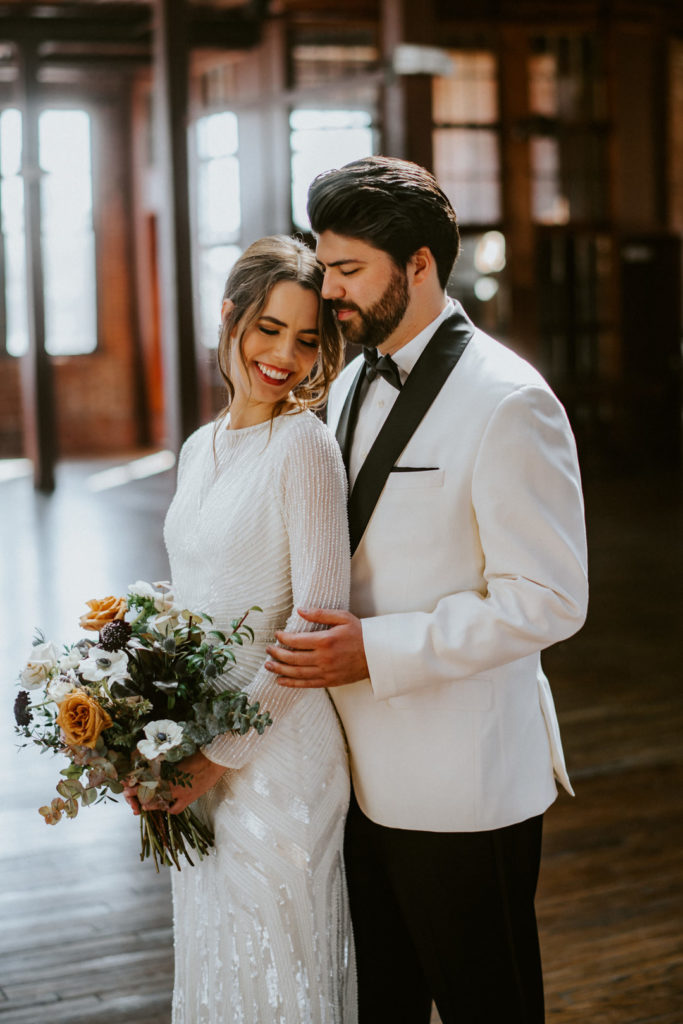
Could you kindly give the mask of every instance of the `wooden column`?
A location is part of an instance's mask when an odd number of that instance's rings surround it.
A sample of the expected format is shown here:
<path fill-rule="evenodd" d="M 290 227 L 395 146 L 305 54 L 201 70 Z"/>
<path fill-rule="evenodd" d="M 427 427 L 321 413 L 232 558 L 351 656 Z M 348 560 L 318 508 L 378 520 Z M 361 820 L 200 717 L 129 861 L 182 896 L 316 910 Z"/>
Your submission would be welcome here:
<path fill-rule="evenodd" d="M 383 97 L 383 142 L 382 151 L 384 155 L 411 160 L 433 171 L 431 76 L 424 74 L 397 76 L 390 71 Z M 433 0 L 423 0 L 418 4 L 411 0 L 381 0 L 381 47 L 384 60 L 389 67 L 396 47 L 402 43 L 435 45 Z"/>
<path fill-rule="evenodd" d="M 198 424 L 200 415 L 198 375 L 193 308 L 187 131 L 188 123 L 188 33 L 186 0 L 155 0 L 155 51 L 154 55 L 156 140 L 155 163 L 160 184 L 159 267 L 161 290 L 161 319 L 167 442 L 176 451 Z"/>
<path fill-rule="evenodd" d="M 511 341 L 515 350 L 533 360 L 537 354 L 538 340 L 537 309 L 537 287 L 535 261 L 535 234 L 532 211 L 530 149 L 528 132 L 519 127 L 528 123 L 529 111 L 528 84 L 528 30 L 525 26 L 504 25 L 500 32 L 500 83 L 499 88 L 502 128 L 502 147 L 501 180 L 506 241 L 508 254 L 507 272 L 511 293 Z"/>
<path fill-rule="evenodd" d="M 41 233 L 41 206 L 38 125 L 39 111 L 38 59 L 36 46 L 30 42 L 23 42 L 19 49 L 19 93 L 22 116 L 22 175 L 24 187 L 24 200 L 26 271 L 28 314 L 28 352 L 21 362 L 22 402 L 26 453 L 33 463 L 34 484 L 37 490 L 48 493 L 53 491 L 55 484 L 56 438 L 55 407 L 52 365 L 45 348 L 44 282 Z"/>

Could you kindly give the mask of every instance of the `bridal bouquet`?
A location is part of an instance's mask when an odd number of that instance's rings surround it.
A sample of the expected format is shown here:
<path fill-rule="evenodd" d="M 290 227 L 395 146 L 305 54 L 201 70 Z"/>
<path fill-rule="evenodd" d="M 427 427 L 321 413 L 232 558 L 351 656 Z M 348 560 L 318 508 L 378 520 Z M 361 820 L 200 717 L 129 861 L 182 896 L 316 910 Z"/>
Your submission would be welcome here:
<path fill-rule="evenodd" d="M 64 754 L 69 762 L 57 787 L 58 796 L 39 810 L 49 825 L 76 816 L 81 806 L 112 799 L 127 786 L 136 786 L 140 804 L 153 800 L 163 808 L 172 804 L 170 784 L 189 785 L 191 780 L 178 763 L 227 730 L 243 734 L 253 727 L 260 735 L 272 720 L 240 690 L 216 691 L 215 680 L 235 663 L 234 647 L 254 638 L 252 629 L 245 623 L 248 613 L 232 622 L 229 635 L 214 628 L 209 615 L 179 609 L 167 585 L 139 581 L 128 588 L 127 596 L 87 601 L 89 611 L 79 619 L 82 629 L 98 633 L 97 641 L 84 637 L 61 651 L 37 633 L 31 655 L 20 675 L 21 689 L 15 703 L 16 732 L 44 750 Z M 158 872 L 160 864 L 180 866 L 180 854 L 192 864 L 189 851 L 194 849 L 201 859 L 213 844 L 213 832 L 188 809 L 176 815 L 162 809 L 140 812 L 141 860 L 151 855 Z"/>

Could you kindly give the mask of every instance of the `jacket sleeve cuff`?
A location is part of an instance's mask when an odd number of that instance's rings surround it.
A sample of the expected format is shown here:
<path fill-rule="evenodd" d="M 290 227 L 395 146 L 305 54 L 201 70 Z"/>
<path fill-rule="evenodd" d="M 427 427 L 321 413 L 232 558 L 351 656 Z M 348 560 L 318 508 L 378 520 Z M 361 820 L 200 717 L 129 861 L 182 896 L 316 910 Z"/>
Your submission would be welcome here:
<path fill-rule="evenodd" d="M 391 628 L 390 621 L 398 616 L 379 616 L 361 620 L 364 648 L 369 671 L 369 677 L 373 693 L 376 700 L 385 700 L 398 695 L 398 688 L 397 681 L 394 676 L 392 659 L 387 657 L 387 651 L 391 650 Z"/>

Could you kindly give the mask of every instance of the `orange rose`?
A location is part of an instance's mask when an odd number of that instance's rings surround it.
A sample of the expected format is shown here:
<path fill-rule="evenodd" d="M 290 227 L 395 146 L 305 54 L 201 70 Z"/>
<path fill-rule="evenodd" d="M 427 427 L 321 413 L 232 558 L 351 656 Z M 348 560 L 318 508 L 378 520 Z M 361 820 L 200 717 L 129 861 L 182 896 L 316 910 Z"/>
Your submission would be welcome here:
<path fill-rule="evenodd" d="M 116 598 L 111 595 L 102 599 L 94 599 L 86 602 L 91 611 L 81 616 L 79 623 L 82 628 L 93 631 L 100 631 L 103 626 L 111 621 L 123 619 L 128 609 L 126 598 Z"/>
<path fill-rule="evenodd" d="M 112 720 L 106 711 L 91 697 L 83 691 L 75 690 L 68 694 L 61 703 L 57 719 L 67 744 L 77 746 L 83 746 L 93 749 L 101 733 L 112 725 Z"/>

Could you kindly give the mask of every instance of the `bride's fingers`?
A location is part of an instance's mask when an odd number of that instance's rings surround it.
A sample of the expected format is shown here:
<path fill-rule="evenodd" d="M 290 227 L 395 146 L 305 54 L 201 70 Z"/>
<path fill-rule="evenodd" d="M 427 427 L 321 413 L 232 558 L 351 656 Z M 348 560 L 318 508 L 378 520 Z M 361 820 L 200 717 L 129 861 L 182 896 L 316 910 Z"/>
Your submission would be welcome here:
<path fill-rule="evenodd" d="M 137 797 L 134 790 L 124 786 L 123 794 L 126 801 L 132 809 L 135 815 L 139 815 L 141 808 Z"/>

